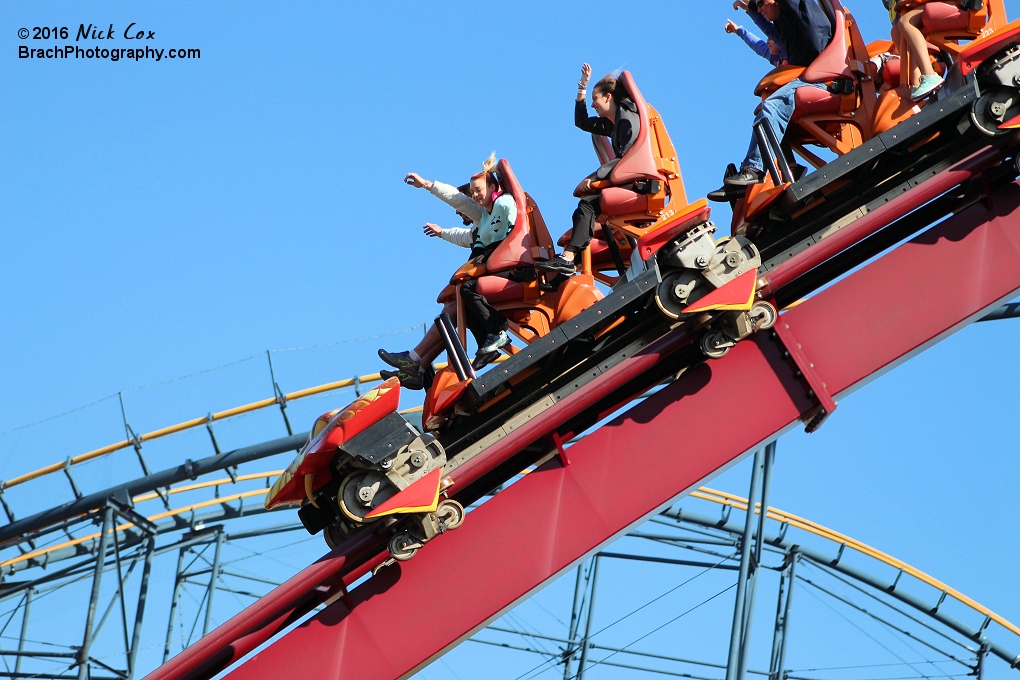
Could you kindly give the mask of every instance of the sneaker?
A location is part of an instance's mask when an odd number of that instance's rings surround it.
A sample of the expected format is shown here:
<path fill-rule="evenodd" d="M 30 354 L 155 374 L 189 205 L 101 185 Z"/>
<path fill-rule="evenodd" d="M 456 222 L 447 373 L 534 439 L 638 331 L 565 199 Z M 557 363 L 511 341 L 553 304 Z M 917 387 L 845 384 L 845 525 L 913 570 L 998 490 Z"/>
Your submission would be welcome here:
<path fill-rule="evenodd" d="M 568 275 L 575 273 L 576 269 L 575 263 L 566 259 L 558 254 L 554 259 L 546 261 L 540 261 L 535 263 L 535 268 L 542 271 L 555 272 Z"/>
<path fill-rule="evenodd" d="M 934 75 L 923 75 L 918 86 L 911 90 L 910 94 L 912 101 L 917 101 L 928 97 L 941 87 L 943 80 L 942 76 Z"/>
<path fill-rule="evenodd" d="M 409 375 L 419 373 L 420 363 L 411 358 L 409 351 L 395 353 L 391 353 L 379 348 L 378 355 L 383 362 Z"/>
<path fill-rule="evenodd" d="M 384 381 L 394 377 L 398 378 L 403 388 L 411 390 L 421 390 L 425 388 L 423 377 L 421 373 L 415 372 L 413 375 L 399 370 L 395 371 L 387 370 L 381 370 L 380 375 Z"/>
<path fill-rule="evenodd" d="M 716 202 L 726 202 L 738 200 L 744 193 L 746 187 L 741 187 L 725 185 L 723 187 L 707 194 L 707 199 Z"/>
<path fill-rule="evenodd" d="M 510 338 L 505 330 L 501 330 L 498 334 L 488 334 L 485 339 L 484 344 L 478 348 L 477 354 L 479 355 L 494 352 L 511 344 Z"/>
<path fill-rule="evenodd" d="M 741 187 L 754 184 L 762 183 L 764 180 L 764 172 L 748 167 L 743 169 L 740 173 L 727 177 L 724 181 L 725 186 Z"/>
<path fill-rule="evenodd" d="M 500 355 L 499 351 L 491 351 L 493 352 L 482 353 L 478 353 L 472 362 L 472 368 L 476 371 L 480 370 L 497 359 Z"/>

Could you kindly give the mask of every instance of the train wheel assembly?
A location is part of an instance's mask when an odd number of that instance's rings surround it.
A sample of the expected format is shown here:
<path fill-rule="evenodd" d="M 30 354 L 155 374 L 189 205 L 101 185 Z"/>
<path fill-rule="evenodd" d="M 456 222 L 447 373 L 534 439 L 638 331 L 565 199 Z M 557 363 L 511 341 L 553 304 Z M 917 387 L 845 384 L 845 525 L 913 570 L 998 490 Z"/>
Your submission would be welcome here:
<path fill-rule="evenodd" d="M 393 558 L 398 561 L 406 561 L 411 559 L 417 552 L 422 547 L 422 543 L 417 540 L 407 531 L 402 531 L 393 535 L 389 540 L 388 547 L 390 553 Z"/>
<path fill-rule="evenodd" d="M 372 509 L 397 493 L 398 491 L 383 473 L 371 470 L 352 472 L 342 483 L 337 498 L 340 509 L 350 519 L 358 523 L 366 522 L 365 517 Z"/>
<path fill-rule="evenodd" d="M 718 359 L 724 357 L 735 344 L 735 341 L 730 338 L 727 334 L 719 330 L 710 330 L 702 336 L 700 343 L 700 349 L 706 357 L 713 359 Z"/>
<path fill-rule="evenodd" d="M 748 315 L 753 325 L 754 330 L 757 331 L 771 328 L 778 319 L 778 311 L 771 303 L 763 301 L 757 301 L 749 310 Z"/>
<path fill-rule="evenodd" d="M 463 522 L 466 514 L 464 508 L 459 502 L 447 499 L 441 502 L 436 511 L 437 518 L 445 530 L 450 530 L 458 528 Z"/>
<path fill-rule="evenodd" d="M 990 137 L 997 137 L 1013 131 L 1009 129 L 999 129 L 1000 125 L 1020 115 L 1020 91 L 1007 87 L 998 87 L 988 91 L 973 103 L 970 115 L 972 123 L 981 133 Z"/>

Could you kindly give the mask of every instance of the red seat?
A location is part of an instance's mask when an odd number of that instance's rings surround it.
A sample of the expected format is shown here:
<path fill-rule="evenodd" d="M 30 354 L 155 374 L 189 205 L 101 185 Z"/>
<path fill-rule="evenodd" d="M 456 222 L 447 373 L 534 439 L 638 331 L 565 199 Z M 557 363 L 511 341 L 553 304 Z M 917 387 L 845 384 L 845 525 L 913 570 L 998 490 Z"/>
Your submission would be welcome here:
<path fill-rule="evenodd" d="M 929 2 L 924 5 L 922 16 L 923 28 L 926 35 L 930 33 L 969 29 L 971 13 L 951 3 L 938 1 L 939 2 Z"/>
<path fill-rule="evenodd" d="M 486 265 L 487 271 L 498 272 L 533 265 L 535 261 L 532 252 L 532 240 L 528 222 L 528 213 L 525 195 L 514 175 L 506 159 L 501 159 L 496 168 L 502 180 L 504 190 L 509 191 L 517 206 L 517 218 L 512 230 L 488 258 Z"/>
<path fill-rule="evenodd" d="M 795 92 L 795 112 L 790 122 L 798 122 L 802 116 L 832 113 L 839 113 L 841 105 L 841 95 L 831 93 L 827 90 L 813 87 L 800 87 Z"/>
<path fill-rule="evenodd" d="M 602 190 L 600 198 L 600 207 L 603 214 L 608 215 L 624 215 L 645 212 L 648 206 L 648 194 L 639 194 L 633 191 L 617 187 L 609 187 Z"/>
<path fill-rule="evenodd" d="M 482 276 L 477 281 L 477 292 L 482 295 L 492 304 L 515 302 L 521 302 L 524 298 L 524 287 L 522 283 L 514 282 L 502 277 L 492 276 Z"/>
<path fill-rule="evenodd" d="M 640 126 L 637 137 L 632 145 L 611 171 L 608 179 L 612 186 L 602 190 L 600 201 L 600 208 L 603 215 L 610 217 L 643 213 L 648 212 L 648 196 L 620 186 L 639 181 L 657 180 L 666 183 L 666 177 L 659 171 L 652 143 L 651 124 L 646 103 L 631 74 L 624 70 L 620 75 L 619 82 L 629 94 L 638 111 Z"/>
<path fill-rule="evenodd" d="M 629 71 L 622 71 L 619 80 L 630 95 L 637 108 L 640 120 L 640 127 L 637 137 L 631 147 L 614 167 L 610 174 L 609 179 L 613 185 L 621 185 L 631 182 L 649 180 L 665 180 L 658 169 L 651 141 L 652 139 L 647 105 L 632 76 Z"/>
<path fill-rule="evenodd" d="M 810 83 L 823 83 L 837 79 L 852 78 L 853 74 L 849 67 L 848 56 L 847 30 L 844 9 L 838 0 L 830 0 L 831 16 L 833 20 L 833 37 L 829 44 L 812 62 L 801 75 L 801 79 Z"/>

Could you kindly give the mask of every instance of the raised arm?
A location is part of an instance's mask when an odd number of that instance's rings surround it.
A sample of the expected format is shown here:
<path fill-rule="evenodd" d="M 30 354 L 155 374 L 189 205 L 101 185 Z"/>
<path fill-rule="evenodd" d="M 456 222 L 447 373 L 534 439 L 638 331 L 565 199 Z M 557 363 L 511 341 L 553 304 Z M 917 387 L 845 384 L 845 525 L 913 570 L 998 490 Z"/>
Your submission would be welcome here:
<path fill-rule="evenodd" d="M 482 208 L 470 198 L 459 191 L 456 187 L 437 181 L 426 180 L 416 173 L 409 173 L 405 178 L 405 183 L 412 186 L 425 189 L 445 203 L 475 222 L 481 218 Z"/>
<path fill-rule="evenodd" d="M 607 119 L 599 117 L 591 117 L 587 116 L 586 97 L 586 89 L 590 79 L 591 69 L 590 64 L 584 63 L 582 67 L 582 74 L 578 86 L 577 97 L 575 103 L 575 126 L 586 132 L 606 136 L 611 134 L 613 127 L 612 123 Z"/>

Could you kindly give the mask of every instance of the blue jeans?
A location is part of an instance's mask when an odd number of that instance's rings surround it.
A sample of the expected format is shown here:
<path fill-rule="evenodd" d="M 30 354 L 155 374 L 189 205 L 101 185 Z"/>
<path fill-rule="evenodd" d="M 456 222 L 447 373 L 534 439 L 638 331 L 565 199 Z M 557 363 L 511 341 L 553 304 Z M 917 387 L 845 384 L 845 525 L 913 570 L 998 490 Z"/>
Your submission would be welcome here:
<path fill-rule="evenodd" d="M 813 83 L 807 83 L 798 78 L 781 87 L 764 101 L 760 111 L 754 119 L 754 125 L 763 120 L 768 120 L 778 140 L 782 140 L 795 109 L 795 91 L 801 87 L 816 87 L 824 89 L 824 85 Z M 763 163 L 760 150 L 752 128 L 752 136 L 748 152 L 741 168 L 752 168 L 759 172 L 763 172 Z"/>

